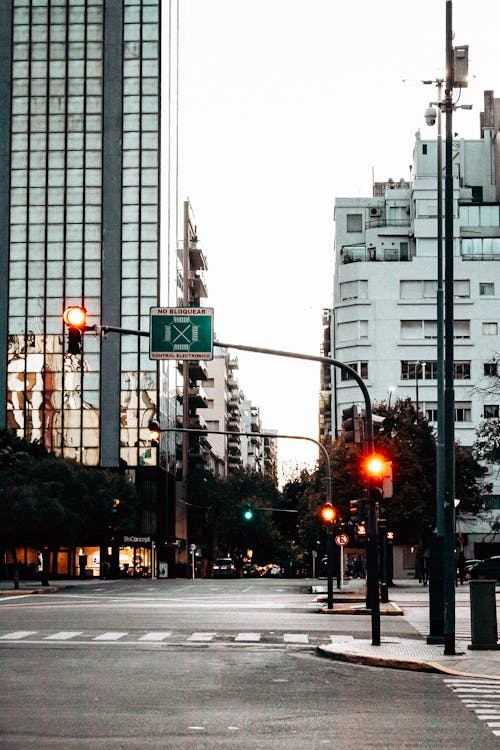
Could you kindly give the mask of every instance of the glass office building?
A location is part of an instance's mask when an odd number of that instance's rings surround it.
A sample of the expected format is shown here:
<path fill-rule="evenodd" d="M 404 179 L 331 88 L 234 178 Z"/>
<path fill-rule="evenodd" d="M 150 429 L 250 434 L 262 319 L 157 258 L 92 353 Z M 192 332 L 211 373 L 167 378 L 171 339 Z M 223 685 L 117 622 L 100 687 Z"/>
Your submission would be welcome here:
<path fill-rule="evenodd" d="M 175 370 L 150 360 L 147 336 L 85 333 L 82 354 L 69 354 L 61 312 L 71 304 L 86 306 L 89 323 L 148 331 L 150 307 L 175 301 L 176 193 L 177 2 L 156 0 L 3 0 L 0 6 L 0 280 L 0 427 L 10 427 L 29 440 L 37 440 L 58 454 L 100 467 L 156 471 L 160 461 L 150 440 L 148 422 L 160 412 L 166 422 L 175 420 Z M 176 463 L 161 446 L 163 469 Z M 165 477 L 159 483 L 167 493 Z"/>

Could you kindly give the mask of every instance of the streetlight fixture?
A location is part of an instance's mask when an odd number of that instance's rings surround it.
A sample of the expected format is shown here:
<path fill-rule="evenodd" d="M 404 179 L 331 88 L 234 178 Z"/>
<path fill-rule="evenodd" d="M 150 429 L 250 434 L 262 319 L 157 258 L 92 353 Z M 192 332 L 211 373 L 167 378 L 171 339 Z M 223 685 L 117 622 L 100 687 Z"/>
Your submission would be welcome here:
<path fill-rule="evenodd" d="M 425 370 L 426 362 L 418 360 L 415 364 L 416 391 L 416 410 L 417 416 L 419 411 L 419 371 L 421 371 L 423 379 L 425 374 Z"/>

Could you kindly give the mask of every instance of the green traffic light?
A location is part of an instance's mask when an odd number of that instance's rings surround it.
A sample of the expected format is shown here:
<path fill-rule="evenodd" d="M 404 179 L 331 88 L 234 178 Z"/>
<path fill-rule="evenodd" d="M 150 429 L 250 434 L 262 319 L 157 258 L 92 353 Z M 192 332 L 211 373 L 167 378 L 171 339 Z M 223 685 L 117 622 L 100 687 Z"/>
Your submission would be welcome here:
<path fill-rule="evenodd" d="M 252 520 L 254 514 L 252 509 L 251 506 L 247 505 L 245 506 L 244 507 L 244 513 L 243 515 L 245 520 L 250 521 L 248 520 Z"/>

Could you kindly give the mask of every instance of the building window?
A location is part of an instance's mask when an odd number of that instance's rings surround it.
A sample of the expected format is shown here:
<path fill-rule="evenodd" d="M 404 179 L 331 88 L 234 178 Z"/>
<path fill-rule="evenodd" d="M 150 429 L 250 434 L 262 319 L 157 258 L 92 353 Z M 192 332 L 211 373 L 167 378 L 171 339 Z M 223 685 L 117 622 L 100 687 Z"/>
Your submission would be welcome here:
<path fill-rule="evenodd" d="M 422 144 L 422 154 L 427 156 L 428 150 L 427 144 Z"/>
<path fill-rule="evenodd" d="M 354 233 L 354 232 L 358 233 L 362 231 L 362 214 L 347 214 L 346 219 L 346 231 L 350 233 Z"/>
<path fill-rule="evenodd" d="M 500 510 L 500 495 L 491 494 L 493 495 L 484 495 L 484 506 L 486 510 Z"/>
<path fill-rule="evenodd" d="M 483 417 L 486 419 L 498 419 L 500 415 L 499 409 L 499 405 L 488 405 L 484 405 Z"/>
<path fill-rule="evenodd" d="M 495 337 L 498 333 L 498 323 L 496 322 L 483 322 L 482 325 L 482 334 L 485 335 L 495 335 Z"/>
<path fill-rule="evenodd" d="M 494 377 L 498 375 L 498 367 L 497 362 L 487 362 L 483 364 L 484 370 L 484 374 L 485 376 Z"/>
<path fill-rule="evenodd" d="M 470 320 L 454 320 L 454 338 L 458 338 L 462 339 L 466 338 L 470 338 Z"/>
<path fill-rule="evenodd" d="M 454 379 L 470 379 L 471 375 L 470 374 L 470 361 L 459 361 L 454 363 Z"/>
<path fill-rule="evenodd" d="M 426 404 L 425 413 L 426 420 L 429 422 L 437 422 L 438 416 L 437 404 Z"/>
<path fill-rule="evenodd" d="M 495 292 L 495 286 L 494 282 L 479 282 L 479 292 L 480 296 L 494 296 Z"/>
<path fill-rule="evenodd" d="M 348 341 L 363 339 L 368 337 L 368 320 L 361 320 L 359 321 L 350 321 L 339 324 L 338 329 L 338 342 L 340 343 Z"/>
<path fill-rule="evenodd" d="M 494 237 L 492 238 L 463 238 L 461 243 L 463 260 L 471 261 L 490 260 L 500 260 L 500 237 Z"/>
<path fill-rule="evenodd" d="M 454 361 L 454 378 L 460 380 L 470 379 L 471 375 L 471 361 Z M 437 380 L 437 361 L 425 361 L 425 368 L 419 368 L 419 379 L 432 380 Z M 401 380 L 415 380 L 415 375 L 416 361 L 401 361 Z"/>
<path fill-rule="evenodd" d="M 401 338 L 408 339 L 435 339 L 437 336 L 437 330 L 436 321 L 432 320 L 401 320 Z"/>
<path fill-rule="evenodd" d="M 341 300 L 344 301 L 354 299 L 367 299 L 367 288 L 368 284 L 366 280 L 356 280 L 354 281 L 344 282 L 340 284 L 340 292 Z"/>
<path fill-rule="evenodd" d="M 471 406 L 470 402 L 457 402 L 455 405 L 455 422 L 471 422 Z"/>
<path fill-rule="evenodd" d="M 357 373 L 359 373 L 362 379 L 368 379 L 368 362 L 350 362 L 346 364 L 350 367 Z M 349 372 L 342 370 L 341 373 L 341 381 L 354 380 L 353 376 Z"/>

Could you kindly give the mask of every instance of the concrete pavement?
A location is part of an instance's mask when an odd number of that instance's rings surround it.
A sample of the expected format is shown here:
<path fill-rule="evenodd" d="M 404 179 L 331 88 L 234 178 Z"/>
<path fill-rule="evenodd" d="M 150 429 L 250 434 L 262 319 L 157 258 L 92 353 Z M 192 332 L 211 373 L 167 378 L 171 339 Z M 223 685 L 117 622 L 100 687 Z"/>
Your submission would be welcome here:
<path fill-rule="evenodd" d="M 429 615 L 428 600 L 428 589 L 414 580 L 395 581 L 395 586 L 389 588 L 389 602 L 381 605 L 381 646 L 372 646 L 371 640 L 348 635 L 332 636 L 331 644 L 317 647 L 321 656 L 337 660 L 388 668 L 420 671 L 441 672 L 453 675 L 494 679 L 500 679 L 500 643 L 496 650 L 480 651 L 467 648 L 471 644 L 469 587 L 468 583 L 457 587 L 455 615 L 456 627 L 456 655 L 445 656 L 443 645 L 427 644 Z M 365 597 L 364 580 L 346 580 L 343 591 L 333 590 L 334 605 L 332 611 L 326 608 L 326 582 L 311 581 L 311 592 L 317 596 L 319 616 L 341 616 L 345 614 L 365 616 L 371 615 L 364 605 Z M 13 581 L 0 581 L 0 595 L 11 596 L 33 593 L 53 593 L 65 587 L 112 583 L 112 581 L 95 579 L 59 580 L 49 586 L 42 586 L 36 581 L 21 581 L 19 590 L 13 590 Z M 395 615 L 404 618 L 415 630 L 415 637 L 384 637 L 384 618 Z M 500 622 L 500 585 L 496 585 L 497 623 Z M 302 585 L 309 581 L 300 579 Z"/>
<path fill-rule="evenodd" d="M 337 660 L 388 668 L 445 673 L 458 676 L 494 679 L 500 679 L 500 642 L 496 650 L 472 650 L 467 647 L 471 645 L 469 583 L 456 587 L 456 631 L 455 655 L 445 656 L 443 645 L 426 644 L 429 618 L 428 589 L 414 580 L 404 581 L 395 581 L 395 586 L 389 589 L 389 605 L 381 604 L 381 628 L 382 634 L 380 646 L 372 646 L 371 640 L 345 636 L 334 637 L 331 644 L 318 647 L 318 654 Z M 334 615 L 348 613 L 352 614 L 357 608 L 364 609 L 359 602 L 349 602 L 349 590 L 353 599 L 358 599 L 362 592 L 355 582 L 349 582 L 344 592 L 334 592 L 334 610 L 322 610 Z M 414 638 L 383 637 L 383 618 L 391 614 L 399 614 L 417 631 Z M 500 620 L 500 585 L 496 584 L 497 624 Z"/>

